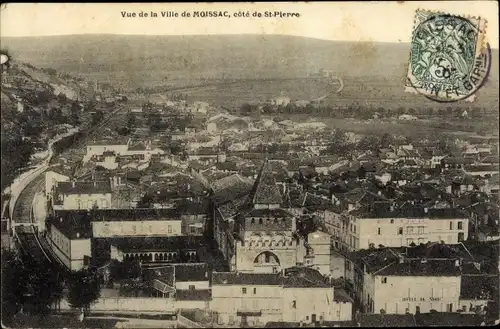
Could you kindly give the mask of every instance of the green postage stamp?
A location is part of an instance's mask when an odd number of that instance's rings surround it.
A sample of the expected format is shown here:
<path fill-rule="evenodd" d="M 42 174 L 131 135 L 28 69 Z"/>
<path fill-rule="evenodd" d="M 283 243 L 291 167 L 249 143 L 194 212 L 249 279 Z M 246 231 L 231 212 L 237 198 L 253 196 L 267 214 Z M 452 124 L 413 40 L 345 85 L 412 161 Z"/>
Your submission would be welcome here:
<path fill-rule="evenodd" d="M 485 40 L 486 21 L 480 17 L 464 17 L 442 13 L 417 10 L 411 44 L 411 49 L 407 77 L 405 85 L 405 91 L 419 93 L 430 99 L 440 102 L 453 102 L 463 100 L 472 101 L 488 76 L 491 64 L 491 50 Z"/>

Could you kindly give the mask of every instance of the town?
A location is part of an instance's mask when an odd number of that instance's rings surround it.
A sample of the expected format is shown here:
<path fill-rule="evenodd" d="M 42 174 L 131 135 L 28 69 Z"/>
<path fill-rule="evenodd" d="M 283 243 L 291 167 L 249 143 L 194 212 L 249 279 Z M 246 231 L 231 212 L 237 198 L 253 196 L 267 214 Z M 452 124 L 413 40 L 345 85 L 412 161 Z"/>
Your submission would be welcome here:
<path fill-rule="evenodd" d="M 2 126 L 4 130 L 4 102 L 14 115 L 26 116 L 25 125 L 45 118 L 44 106 L 60 106 L 59 123 L 42 128 L 54 137 L 48 151 L 42 154 L 21 177 L 12 182 L 2 197 L 2 247 L 11 255 L 5 271 L 12 281 L 3 291 L 17 288 L 20 313 L 78 313 L 83 318 L 132 315 L 187 328 L 263 327 L 480 325 L 498 320 L 499 162 L 498 136 L 430 134 L 424 136 L 354 131 L 332 127 L 321 119 L 297 120 L 289 113 L 306 107 L 314 114 L 325 110 L 321 101 L 304 101 L 283 95 L 253 104 L 243 103 L 231 109 L 176 93 L 156 93 L 156 100 L 144 100 L 136 93 L 127 93 L 96 82 L 73 81 L 74 94 L 27 78 L 25 73 L 55 76 L 21 63 L 2 67 Z M 418 124 L 419 113 L 376 110 L 361 121 L 389 120 L 397 124 Z M 454 121 L 467 122 L 478 112 L 464 109 L 455 110 Z M 47 100 L 31 96 L 45 93 Z M 25 281 L 31 274 L 38 279 Z"/>

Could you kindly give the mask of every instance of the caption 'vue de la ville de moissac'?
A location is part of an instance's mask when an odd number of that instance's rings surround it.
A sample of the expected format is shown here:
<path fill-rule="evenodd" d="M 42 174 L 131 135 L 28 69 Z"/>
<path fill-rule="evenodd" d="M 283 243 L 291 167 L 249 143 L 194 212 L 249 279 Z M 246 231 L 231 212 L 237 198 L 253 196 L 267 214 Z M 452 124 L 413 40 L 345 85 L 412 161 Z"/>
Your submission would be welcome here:
<path fill-rule="evenodd" d="M 439 132 L 419 134 L 404 133 L 422 125 L 438 124 L 441 117 L 464 127 L 486 115 L 472 105 L 464 109 L 451 106 L 438 112 L 430 108 L 364 108 L 358 104 L 334 107 L 320 100 L 302 100 L 283 92 L 267 100 L 248 101 L 232 106 L 192 98 L 188 92 L 138 89 L 129 92 L 107 83 L 11 60 L 2 66 L 2 130 L 11 132 L 2 150 L 2 248 L 15 266 L 3 270 L 13 278 L 5 289 L 18 289 L 15 313 L 67 313 L 81 311 L 81 317 L 133 314 L 170 321 L 173 327 L 374 326 L 478 325 L 498 316 L 498 188 L 498 137 Z M 334 128 L 328 120 L 332 119 L 352 124 Z M 308 80 L 333 75 L 323 69 Z M 404 127 L 396 132 L 390 127 Z"/>

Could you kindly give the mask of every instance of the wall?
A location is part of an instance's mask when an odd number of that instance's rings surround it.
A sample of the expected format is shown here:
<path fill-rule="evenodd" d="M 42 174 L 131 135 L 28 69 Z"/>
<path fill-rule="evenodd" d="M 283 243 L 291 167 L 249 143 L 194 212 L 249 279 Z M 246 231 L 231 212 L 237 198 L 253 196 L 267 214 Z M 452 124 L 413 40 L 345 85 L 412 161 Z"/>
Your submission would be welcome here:
<path fill-rule="evenodd" d="M 468 219 L 435 219 L 421 218 L 417 219 L 401 218 L 384 218 L 380 219 L 368 218 L 358 219 L 359 238 L 360 237 L 358 249 L 368 249 L 370 244 L 373 243 L 376 249 L 381 244 L 387 247 L 394 247 L 409 246 L 408 239 L 412 239 L 415 244 L 431 242 L 438 242 L 443 240 L 448 244 L 458 244 L 458 232 L 464 232 L 464 241 L 468 236 Z M 462 229 L 458 230 L 458 222 L 462 222 Z M 418 227 L 424 227 L 423 233 L 419 233 Z M 453 222 L 453 229 L 450 230 L 450 222 Z M 399 228 L 403 228 L 402 234 L 399 234 Z M 408 232 L 408 227 L 413 228 L 412 232 Z M 377 233 L 380 227 L 380 234 Z"/>
<path fill-rule="evenodd" d="M 210 288 L 209 282 L 208 279 L 205 281 L 190 281 L 182 282 L 176 281 L 175 284 L 175 288 L 179 290 L 189 290 L 189 286 L 194 285 L 196 290 L 209 290 Z"/>
<path fill-rule="evenodd" d="M 125 298 L 100 298 L 90 307 L 94 311 L 123 311 L 166 312 L 176 312 L 177 305 L 175 300 L 170 298 Z M 66 299 L 61 301 L 61 309 L 71 309 Z"/>
<path fill-rule="evenodd" d="M 237 316 L 237 311 L 262 311 L 261 317 L 248 317 L 248 323 L 252 322 L 258 319 L 262 324 L 271 321 L 281 321 L 283 312 L 282 291 L 282 286 L 246 285 L 217 285 L 212 285 L 212 300 L 210 304 L 210 309 L 219 313 L 219 321 L 222 325 L 230 323 L 231 319 L 238 324 L 242 317 Z M 246 294 L 243 295 L 242 288 L 246 288 Z"/>
<path fill-rule="evenodd" d="M 315 313 L 316 317 L 316 321 L 320 321 L 321 317 L 327 321 L 331 321 L 334 319 L 333 312 L 333 305 L 334 301 L 333 297 L 334 287 L 320 288 L 302 288 L 292 287 L 290 288 L 284 288 L 283 297 L 283 321 L 290 322 L 295 322 L 304 321 L 306 324 L 311 322 Z M 295 309 L 293 306 L 295 300 Z"/>
<path fill-rule="evenodd" d="M 333 306 L 333 321 L 351 321 L 352 319 L 352 313 L 353 315 L 352 308 L 353 306 L 351 302 L 342 302 L 334 301 Z"/>
<path fill-rule="evenodd" d="M 374 288 L 374 308 L 373 313 L 379 314 L 381 309 L 385 310 L 387 314 L 405 314 L 407 308 L 411 314 L 415 312 L 418 305 L 421 313 L 428 313 L 432 308 L 439 312 L 447 312 L 447 304 L 453 303 L 452 312 L 455 312 L 459 306 L 459 302 L 461 278 L 459 276 L 455 277 L 445 276 L 387 276 L 387 283 L 382 283 L 383 276 L 374 276 L 373 282 Z"/>
<path fill-rule="evenodd" d="M 64 235 L 52 224 L 50 232 L 50 245 L 52 249 L 56 255 L 64 264 L 68 269 L 71 269 L 71 263 L 69 255 L 70 255 L 71 241 Z"/>
<path fill-rule="evenodd" d="M 85 266 L 84 261 L 85 256 L 91 257 L 91 239 L 72 239 L 71 242 L 71 270 L 80 270 Z"/>
<path fill-rule="evenodd" d="M 315 268 L 322 274 L 327 275 L 331 275 L 330 258 L 330 254 L 331 244 L 330 235 L 322 232 L 316 232 L 308 234 L 308 240 L 309 246 L 313 249 L 314 257 L 313 263 Z"/>
<path fill-rule="evenodd" d="M 236 266 L 238 271 L 244 272 L 267 273 L 273 273 L 273 266 L 278 271 L 284 268 L 296 266 L 297 262 L 297 243 L 290 239 L 292 243 L 291 247 L 287 241 L 284 246 L 282 245 L 275 246 L 270 243 L 266 245 L 259 244 L 259 245 L 250 247 L 249 243 L 242 244 L 238 242 L 236 249 Z M 269 263 L 260 265 L 254 264 L 255 258 L 260 254 L 266 251 L 272 252 L 278 259 L 280 263 Z"/>
<path fill-rule="evenodd" d="M 92 222 L 93 237 L 97 238 L 123 236 L 178 236 L 182 235 L 181 226 L 181 220 L 153 220 L 151 221 L 108 221 L 102 222 L 98 221 Z"/>

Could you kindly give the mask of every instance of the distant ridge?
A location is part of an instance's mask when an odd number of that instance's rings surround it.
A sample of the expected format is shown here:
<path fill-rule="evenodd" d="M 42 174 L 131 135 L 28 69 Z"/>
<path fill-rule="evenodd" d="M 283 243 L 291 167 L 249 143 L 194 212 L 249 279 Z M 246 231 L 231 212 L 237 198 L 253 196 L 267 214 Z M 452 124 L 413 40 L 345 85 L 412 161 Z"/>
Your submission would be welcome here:
<path fill-rule="evenodd" d="M 129 88 L 170 84 L 185 85 L 205 79 L 231 79 L 288 78 L 303 77 L 322 68 L 330 70 L 346 80 L 343 94 L 349 100 L 357 97 L 386 100 L 393 95 L 402 102 L 421 102 L 419 95 L 409 96 L 402 90 L 410 49 L 410 43 L 386 43 L 333 41 L 295 36 L 246 34 L 242 35 L 190 35 L 168 36 L 122 35 L 80 35 L 2 38 L 2 46 L 13 58 L 41 67 L 49 67 L 59 70 L 89 76 L 98 80 L 108 80 Z M 494 49 L 491 72 L 488 82 L 480 91 L 481 96 L 472 106 L 498 106 L 498 49 Z M 364 85 L 356 90 L 350 89 L 350 84 Z M 356 94 L 349 95 L 350 91 Z"/>

